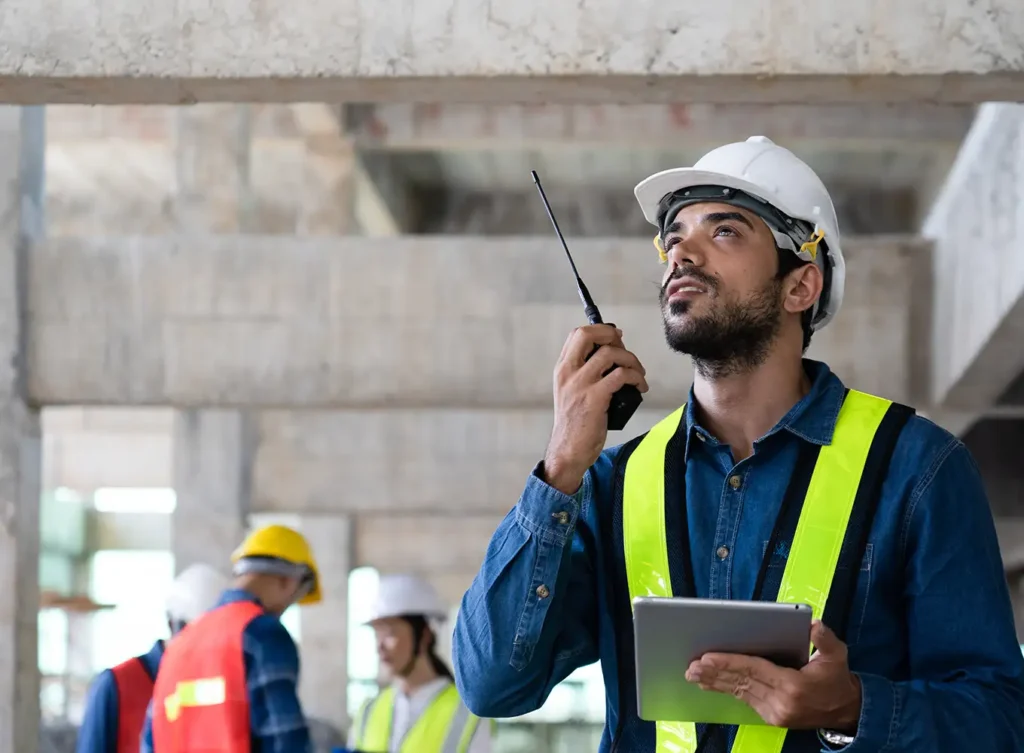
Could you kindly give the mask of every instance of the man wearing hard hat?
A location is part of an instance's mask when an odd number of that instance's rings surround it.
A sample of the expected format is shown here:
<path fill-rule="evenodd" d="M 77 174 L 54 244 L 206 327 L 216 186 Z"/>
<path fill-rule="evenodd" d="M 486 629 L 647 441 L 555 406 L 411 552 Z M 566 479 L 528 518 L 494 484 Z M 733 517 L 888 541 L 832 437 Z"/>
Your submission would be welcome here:
<path fill-rule="evenodd" d="M 158 639 L 148 653 L 130 659 L 98 675 L 91 686 L 82 723 L 78 731 L 76 753 L 138 753 L 146 709 L 152 696 L 155 680 L 165 649 L 165 642 Z M 206 564 L 195 564 L 183 570 L 172 582 L 166 601 L 166 611 L 169 629 L 172 636 L 213 606 L 230 582 L 227 577 Z"/>
<path fill-rule="evenodd" d="M 569 336 L 555 369 L 553 430 L 542 460 L 492 539 L 485 562 L 464 598 L 454 637 L 455 674 L 467 707 L 479 714 L 503 718 L 539 709 L 555 685 L 577 668 L 601 660 L 609 709 L 600 750 L 688 753 L 708 751 L 809 753 L 829 749 L 851 753 L 974 750 L 1001 753 L 1024 751 L 1024 668 L 992 517 L 978 470 L 963 443 L 906 407 L 847 387 L 826 364 L 802 357 L 815 333 L 837 320 L 847 276 L 836 213 L 827 189 L 807 163 L 763 136 L 711 150 L 693 166 L 656 173 L 634 187 L 643 215 L 657 230 L 655 244 L 664 269 L 658 299 L 667 345 L 693 360 L 694 377 L 687 402 L 643 435 L 607 450 L 607 412 L 612 395 L 626 383 L 648 390 L 645 370 L 613 325 L 582 326 Z M 814 658 L 802 669 L 788 669 L 761 658 L 724 654 L 700 656 L 681 672 L 677 682 L 736 696 L 768 724 L 736 726 L 646 721 L 638 717 L 632 602 L 638 596 L 801 602 L 812 606 Z"/>
<path fill-rule="evenodd" d="M 309 544 L 299 532 L 285 526 L 273 525 L 253 531 L 232 555 L 234 582 L 212 609 L 181 631 L 167 646 L 146 717 L 141 748 L 143 753 L 195 753 L 213 751 L 220 753 L 280 752 L 309 753 L 311 740 L 298 697 L 299 660 L 296 645 L 279 618 L 293 603 L 310 604 L 321 600 L 319 573 Z"/>
<path fill-rule="evenodd" d="M 461 701 L 448 668 L 436 653 L 437 637 L 448 613 L 434 588 L 421 578 L 410 575 L 387 575 L 380 578 L 377 597 L 368 623 L 375 631 L 380 662 L 391 685 L 365 704 L 357 715 L 349 735 L 349 745 L 352 750 L 376 753 L 487 753 L 491 750 L 491 726 L 472 714 Z"/>

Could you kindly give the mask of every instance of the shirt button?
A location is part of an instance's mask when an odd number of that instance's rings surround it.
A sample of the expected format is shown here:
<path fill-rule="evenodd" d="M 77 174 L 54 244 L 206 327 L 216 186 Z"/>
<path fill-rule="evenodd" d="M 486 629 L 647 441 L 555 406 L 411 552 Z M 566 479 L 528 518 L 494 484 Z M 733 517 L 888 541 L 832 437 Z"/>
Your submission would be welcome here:
<path fill-rule="evenodd" d="M 556 520 L 559 524 L 564 525 L 568 524 L 570 517 L 568 513 L 564 511 L 559 511 L 561 512 L 554 513 L 552 517 Z"/>
<path fill-rule="evenodd" d="M 725 546 L 720 546 L 716 551 L 717 556 L 721 561 L 728 557 L 729 553 L 729 549 Z"/>
<path fill-rule="evenodd" d="M 543 599 L 547 598 L 550 594 L 549 590 L 546 585 L 541 584 L 536 590 L 536 594 L 539 598 Z"/>
<path fill-rule="evenodd" d="M 742 478 L 738 475 L 731 475 L 728 480 L 729 485 L 734 489 L 739 489 L 742 483 Z"/>

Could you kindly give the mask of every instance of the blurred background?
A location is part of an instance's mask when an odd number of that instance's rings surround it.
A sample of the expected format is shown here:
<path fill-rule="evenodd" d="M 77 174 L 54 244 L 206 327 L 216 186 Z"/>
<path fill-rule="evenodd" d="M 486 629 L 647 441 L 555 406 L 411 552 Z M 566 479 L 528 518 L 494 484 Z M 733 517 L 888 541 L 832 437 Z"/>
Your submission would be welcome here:
<path fill-rule="evenodd" d="M 43 723 L 53 750 L 67 748 L 93 674 L 147 649 L 167 631 L 162 601 L 175 572 L 199 560 L 227 569 L 227 557 L 250 526 L 281 521 L 305 532 L 320 562 L 325 602 L 283 617 L 301 649 L 303 702 L 325 747 L 347 729 L 350 716 L 378 686 L 373 633 L 362 625 L 380 573 L 413 571 L 431 580 L 451 606 L 452 621 L 497 523 L 515 503 L 528 473 L 543 453 L 551 421 L 551 371 L 567 332 L 585 321 L 567 267 L 528 172 L 538 170 L 593 297 L 647 367 L 652 388 L 641 410 L 611 445 L 641 433 L 683 400 L 692 368 L 663 345 L 656 285 L 662 272 L 631 188 L 648 173 L 691 163 L 711 147 L 762 132 L 806 158 L 834 193 L 848 261 L 847 297 L 837 322 L 816 336 L 808 356 L 825 360 L 852 386 L 911 404 L 964 439 L 975 454 L 990 494 L 1008 577 L 1024 632 L 1024 412 L 1021 284 L 1014 298 L 993 293 L 1000 282 L 1024 280 L 1023 252 L 1024 116 L 1019 105 L 593 105 L 317 104 L 8 107 L 0 117 L 0 171 L 21 163 L 17 194 L 0 202 L 18 207 L 34 246 L 22 280 L 28 393 L 41 411 L 38 655 Z M 533 715 L 498 722 L 497 751 L 550 753 L 596 749 L 605 714 L 599 665 L 575 672 Z M 30 531 L 17 539 L 21 555 L 35 557 Z"/>

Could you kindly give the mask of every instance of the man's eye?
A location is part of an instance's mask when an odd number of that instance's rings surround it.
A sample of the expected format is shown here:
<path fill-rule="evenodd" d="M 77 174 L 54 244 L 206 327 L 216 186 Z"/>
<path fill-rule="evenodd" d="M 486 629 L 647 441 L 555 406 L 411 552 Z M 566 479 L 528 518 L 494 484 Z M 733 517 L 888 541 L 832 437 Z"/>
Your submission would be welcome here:
<path fill-rule="evenodd" d="M 667 252 L 681 241 L 678 237 L 671 237 L 664 242 L 664 250 Z"/>
<path fill-rule="evenodd" d="M 728 235 L 735 236 L 736 234 L 733 228 L 727 226 L 723 226 L 715 229 L 715 236 L 722 235 Z"/>

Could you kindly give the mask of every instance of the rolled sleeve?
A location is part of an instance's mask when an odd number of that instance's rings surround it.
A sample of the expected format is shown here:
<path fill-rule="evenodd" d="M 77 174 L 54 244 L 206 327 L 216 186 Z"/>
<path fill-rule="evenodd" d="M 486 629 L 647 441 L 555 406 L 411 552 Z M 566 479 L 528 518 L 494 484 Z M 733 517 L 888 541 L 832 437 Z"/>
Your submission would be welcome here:
<path fill-rule="evenodd" d="M 864 673 L 855 673 L 861 682 L 862 704 L 857 733 L 853 743 L 838 749 L 846 753 L 875 753 L 888 749 L 892 745 L 899 716 L 898 696 L 895 684 L 883 677 Z"/>
<path fill-rule="evenodd" d="M 590 499 L 592 487 L 591 473 L 585 474 L 581 486 L 574 495 L 567 495 L 547 484 L 540 476 L 542 468 L 539 463 L 528 478 L 524 491 L 515 509 L 516 520 L 527 530 L 556 545 L 562 546 L 573 536 L 583 504 Z"/>

